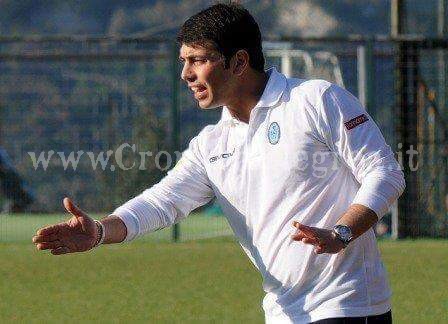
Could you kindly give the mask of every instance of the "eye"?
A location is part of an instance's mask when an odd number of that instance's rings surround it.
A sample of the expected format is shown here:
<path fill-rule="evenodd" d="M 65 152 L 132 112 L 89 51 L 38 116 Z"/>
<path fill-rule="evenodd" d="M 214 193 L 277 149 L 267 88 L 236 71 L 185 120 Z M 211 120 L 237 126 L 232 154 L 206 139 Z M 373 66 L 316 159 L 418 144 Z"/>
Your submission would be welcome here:
<path fill-rule="evenodd" d="M 195 58 L 193 61 L 193 62 L 195 65 L 199 65 L 204 63 L 208 60 L 204 58 Z"/>

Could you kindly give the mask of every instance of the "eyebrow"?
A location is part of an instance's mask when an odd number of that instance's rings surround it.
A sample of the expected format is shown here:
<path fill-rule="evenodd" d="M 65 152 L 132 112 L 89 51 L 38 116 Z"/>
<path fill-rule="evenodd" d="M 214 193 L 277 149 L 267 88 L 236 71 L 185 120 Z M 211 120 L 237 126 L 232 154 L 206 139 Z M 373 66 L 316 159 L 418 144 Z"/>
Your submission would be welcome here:
<path fill-rule="evenodd" d="M 189 55 L 184 58 L 180 56 L 179 55 L 179 60 L 189 59 L 194 58 L 199 58 L 197 57 L 204 58 L 211 57 L 207 55 Z"/>
<path fill-rule="evenodd" d="M 186 58 L 187 59 L 199 58 L 206 59 L 212 61 L 217 61 L 225 58 L 221 55 L 217 55 L 213 53 L 213 54 L 196 54 L 189 55 L 184 58 L 180 56 L 179 57 L 179 61 L 184 62 Z"/>

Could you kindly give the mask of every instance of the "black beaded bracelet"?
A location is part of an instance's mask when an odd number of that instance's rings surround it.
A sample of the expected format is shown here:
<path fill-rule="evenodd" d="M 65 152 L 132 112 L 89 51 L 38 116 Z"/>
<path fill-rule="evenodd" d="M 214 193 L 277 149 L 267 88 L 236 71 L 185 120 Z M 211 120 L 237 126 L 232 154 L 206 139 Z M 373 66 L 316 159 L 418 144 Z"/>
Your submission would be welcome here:
<path fill-rule="evenodd" d="M 105 233 L 104 226 L 100 221 L 94 220 L 94 221 L 96 225 L 98 230 L 98 234 L 96 240 L 96 241 L 93 247 L 94 248 L 98 246 L 103 243 L 105 237 Z"/>

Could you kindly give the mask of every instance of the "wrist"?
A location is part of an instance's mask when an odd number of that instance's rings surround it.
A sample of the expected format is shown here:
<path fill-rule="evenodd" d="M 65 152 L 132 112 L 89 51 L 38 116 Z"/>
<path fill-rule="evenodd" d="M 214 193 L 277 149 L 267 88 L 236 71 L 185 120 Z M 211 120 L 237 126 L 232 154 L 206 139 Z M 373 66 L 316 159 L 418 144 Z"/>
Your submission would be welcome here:
<path fill-rule="evenodd" d="M 342 224 L 337 224 L 339 225 L 334 226 L 332 233 L 333 233 L 333 236 L 343 244 L 343 248 L 347 247 L 349 243 L 353 240 L 353 235 L 350 227 Z"/>
<path fill-rule="evenodd" d="M 104 242 L 105 236 L 105 228 L 103 224 L 99 221 L 98 220 L 94 220 L 95 224 L 97 228 L 97 234 L 96 238 L 95 243 L 92 248 L 94 248 L 100 245 Z"/>

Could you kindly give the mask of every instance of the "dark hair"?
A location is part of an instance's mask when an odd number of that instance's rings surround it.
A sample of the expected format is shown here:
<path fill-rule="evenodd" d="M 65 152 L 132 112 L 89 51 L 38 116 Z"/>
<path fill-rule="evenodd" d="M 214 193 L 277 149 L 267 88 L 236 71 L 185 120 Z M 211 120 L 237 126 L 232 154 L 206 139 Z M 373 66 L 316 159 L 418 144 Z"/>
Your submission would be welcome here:
<path fill-rule="evenodd" d="M 225 57 L 227 68 L 231 58 L 238 50 L 245 49 L 249 55 L 249 66 L 258 71 L 263 72 L 265 61 L 262 50 L 261 34 L 257 23 L 247 9 L 237 4 L 224 4 L 220 3 L 212 6 L 190 17 L 182 26 L 177 37 L 178 44 L 194 45 L 198 45 L 206 47 L 210 44 Z"/>

